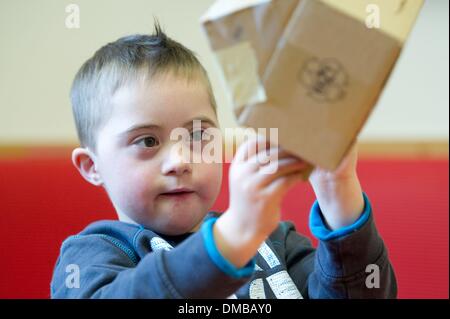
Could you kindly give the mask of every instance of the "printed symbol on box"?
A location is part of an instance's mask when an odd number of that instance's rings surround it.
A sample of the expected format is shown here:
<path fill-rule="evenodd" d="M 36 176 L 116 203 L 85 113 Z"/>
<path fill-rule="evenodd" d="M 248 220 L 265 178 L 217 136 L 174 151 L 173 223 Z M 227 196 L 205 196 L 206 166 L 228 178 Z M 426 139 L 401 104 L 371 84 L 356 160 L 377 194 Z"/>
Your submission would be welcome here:
<path fill-rule="evenodd" d="M 243 27 L 240 25 L 238 25 L 232 34 L 233 39 L 237 42 L 238 41 L 240 41 L 243 35 L 244 31 Z"/>
<path fill-rule="evenodd" d="M 334 59 L 325 59 L 311 58 L 303 65 L 298 75 L 299 81 L 308 91 L 308 95 L 317 101 L 322 102 L 335 102 L 341 99 L 345 96 L 345 88 L 347 84 L 347 75 L 341 64 Z"/>

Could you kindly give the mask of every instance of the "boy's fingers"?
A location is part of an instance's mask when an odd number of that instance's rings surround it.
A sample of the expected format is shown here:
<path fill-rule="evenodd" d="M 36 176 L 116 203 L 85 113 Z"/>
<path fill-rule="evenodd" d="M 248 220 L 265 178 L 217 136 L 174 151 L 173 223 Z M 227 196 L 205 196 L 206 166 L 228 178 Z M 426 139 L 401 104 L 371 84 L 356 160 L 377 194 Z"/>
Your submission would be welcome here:
<path fill-rule="evenodd" d="M 243 162 L 247 160 L 251 157 L 258 153 L 259 151 L 264 150 L 268 148 L 270 144 L 270 142 L 260 135 L 256 135 L 256 136 L 249 139 L 239 146 L 236 153 L 233 161 L 238 162 Z"/>
<path fill-rule="evenodd" d="M 294 172 L 303 172 L 309 165 L 305 162 L 292 157 L 287 157 L 273 162 L 265 166 L 259 168 L 258 173 L 256 177 L 256 182 L 261 186 L 259 187 L 264 187 L 273 182 L 273 181 L 281 176 L 293 173 Z"/>
<path fill-rule="evenodd" d="M 247 162 L 251 167 L 253 171 L 259 170 L 279 161 L 286 158 L 297 159 L 286 151 L 279 147 L 275 146 L 267 149 L 262 149 L 258 152 L 249 158 L 248 158 Z"/>
<path fill-rule="evenodd" d="M 285 192 L 295 184 L 301 181 L 302 181 L 302 171 L 295 171 L 291 173 L 286 175 L 281 176 L 272 181 L 264 190 L 264 192 L 270 195 L 272 195 L 277 194 L 282 196 Z"/>

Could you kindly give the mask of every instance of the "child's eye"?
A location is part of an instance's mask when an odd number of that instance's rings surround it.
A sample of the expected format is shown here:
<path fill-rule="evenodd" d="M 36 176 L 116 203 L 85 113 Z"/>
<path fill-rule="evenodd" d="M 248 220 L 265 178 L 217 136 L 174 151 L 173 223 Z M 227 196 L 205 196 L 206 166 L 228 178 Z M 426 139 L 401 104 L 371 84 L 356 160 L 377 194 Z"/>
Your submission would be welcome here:
<path fill-rule="evenodd" d="M 159 141 L 156 138 L 152 136 L 148 136 L 138 140 L 135 144 L 139 146 L 142 146 L 147 148 L 151 148 L 159 145 Z"/>
<path fill-rule="evenodd" d="M 201 141 L 205 134 L 205 130 L 203 129 L 199 130 L 198 130 L 191 132 L 191 141 Z"/>

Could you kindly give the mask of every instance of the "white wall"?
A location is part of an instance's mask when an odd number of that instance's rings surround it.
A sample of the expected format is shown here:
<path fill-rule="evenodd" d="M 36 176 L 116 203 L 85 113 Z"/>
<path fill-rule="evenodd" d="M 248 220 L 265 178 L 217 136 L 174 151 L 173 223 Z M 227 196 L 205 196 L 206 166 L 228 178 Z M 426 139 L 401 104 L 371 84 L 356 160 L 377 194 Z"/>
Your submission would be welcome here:
<path fill-rule="evenodd" d="M 124 35 L 134 33 L 149 33 L 152 29 L 153 16 L 157 17 L 169 35 L 197 52 L 210 74 L 218 102 L 220 119 L 223 127 L 234 127 L 235 123 L 222 87 L 218 68 L 197 20 L 214 0 L 75 0 L 71 1 L 53 0 L 0 0 L 0 144 L 67 144 L 77 142 L 68 95 L 72 79 L 81 64 L 101 46 Z M 428 0 L 425 5 L 393 75 L 378 105 L 361 135 L 361 139 L 422 140 L 449 139 L 449 101 L 448 0 Z M 80 29 L 68 29 L 65 25 L 66 14 L 65 9 L 70 2 L 80 6 Z"/>

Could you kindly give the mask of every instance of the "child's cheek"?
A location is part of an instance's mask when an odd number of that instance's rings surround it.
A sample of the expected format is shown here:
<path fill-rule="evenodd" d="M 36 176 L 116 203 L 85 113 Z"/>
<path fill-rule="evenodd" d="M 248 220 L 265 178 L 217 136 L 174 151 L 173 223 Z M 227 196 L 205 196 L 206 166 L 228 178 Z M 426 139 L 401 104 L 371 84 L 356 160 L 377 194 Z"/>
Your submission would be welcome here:
<path fill-rule="evenodd" d="M 148 180 L 148 177 L 142 172 L 133 172 L 131 175 L 128 171 L 128 174 L 121 174 L 116 182 L 120 185 L 119 190 L 118 188 L 119 193 L 118 195 L 122 197 L 124 201 L 128 202 L 129 206 L 132 202 L 136 202 L 142 205 L 142 200 L 144 200 L 148 195 L 149 188 L 151 187 L 151 180 Z"/>
<path fill-rule="evenodd" d="M 217 197 L 220 191 L 222 183 L 222 163 L 213 163 L 211 164 L 201 164 L 202 166 L 201 182 L 203 191 L 205 192 L 208 197 Z"/>
<path fill-rule="evenodd" d="M 129 185 L 129 187 L 133 188 L 135 193 L 136 193 L 147 198 L 153 193 L 156 192 L 155 188 L 155 182 L 156 178 L 150 174 L 143 174 L 145 173 L 136 175 L 132 182 L 132 185 Z"/>

